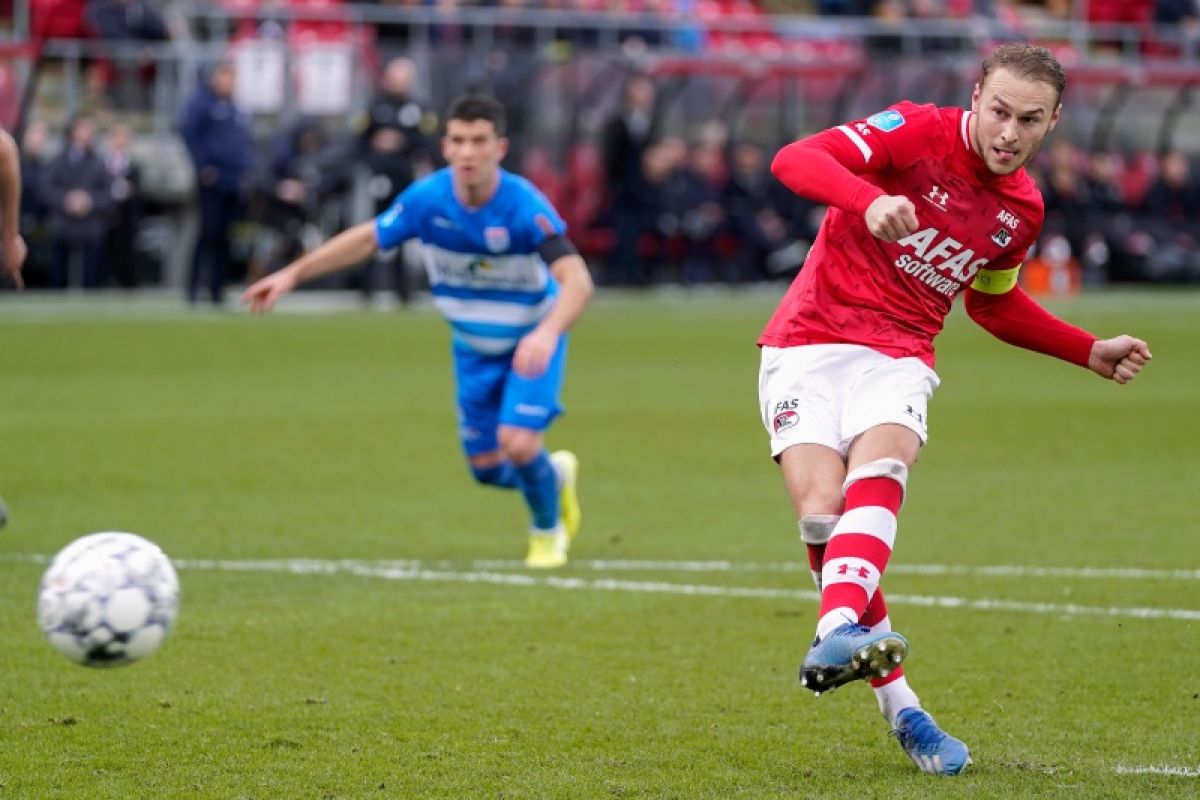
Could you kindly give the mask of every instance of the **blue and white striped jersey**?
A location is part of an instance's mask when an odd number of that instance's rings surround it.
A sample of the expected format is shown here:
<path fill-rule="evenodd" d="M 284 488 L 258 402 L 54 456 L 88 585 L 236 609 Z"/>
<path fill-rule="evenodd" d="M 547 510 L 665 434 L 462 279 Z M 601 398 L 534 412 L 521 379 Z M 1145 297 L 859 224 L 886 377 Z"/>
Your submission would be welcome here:
<path fill-rule="evenodd" d="M 535 327 L 553 305 L 559 289 L 537 249 L 547 238 L 565 233 L 566 224 L 538 189 L 525 179 L 502 169 L 498 191 L 483 207 L 473 210 L 465 208 L 454 195 L 450 168 L 445 168 L 409 186 L 375 221 L 376 238 L 381 249 L 393 248 L 409 238 L 420 238 L 435 307 L 449 320 L 456 341 L 481 354 L 501 354 L 513 350 L 521 337 Z"/>

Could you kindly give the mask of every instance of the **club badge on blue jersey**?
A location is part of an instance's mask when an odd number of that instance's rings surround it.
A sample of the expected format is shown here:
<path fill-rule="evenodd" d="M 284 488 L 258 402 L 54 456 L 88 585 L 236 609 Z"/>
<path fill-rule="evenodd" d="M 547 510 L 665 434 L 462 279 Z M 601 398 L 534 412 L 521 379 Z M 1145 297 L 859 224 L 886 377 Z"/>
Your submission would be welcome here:
<path fill-rule="evenodd" d="M 867 124 L 883 132 L 890 132 L 902 126 L 905 122 L 904 116 L 899 112 L 895 110 L 887 110 L 874 114 L 866 119 Z"/>
<path fill-rule="evenodd" d="M 509 248 L 510 242 L 510 237 L 508 229 L 504 227 L 492 226 L 484 228 L 484 238 L 485 244 L 490 252 L 495 253 L 500 253 L 505 251 Z"/>

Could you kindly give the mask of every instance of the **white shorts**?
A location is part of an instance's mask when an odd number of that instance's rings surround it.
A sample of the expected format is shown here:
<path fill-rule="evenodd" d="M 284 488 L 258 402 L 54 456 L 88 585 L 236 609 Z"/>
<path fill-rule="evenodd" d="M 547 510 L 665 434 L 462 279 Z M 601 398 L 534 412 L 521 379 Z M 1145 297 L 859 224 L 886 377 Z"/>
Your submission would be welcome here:
<path fill-rule="evenodd" d="M 766 346 L 761 348 L 759 396 L 763 422 L 770 436 L 772 457 L 795 444 L 822 444 L 846 456 L 854 439 L 873 426 L 890 423 L 901 425 L 917 433 L 923 445 L 927 440 L 927 404 L 940 381 L 935 371 L 916 357 L 892 358 L 862 345 L 822 344 L 781 348 Z"/>

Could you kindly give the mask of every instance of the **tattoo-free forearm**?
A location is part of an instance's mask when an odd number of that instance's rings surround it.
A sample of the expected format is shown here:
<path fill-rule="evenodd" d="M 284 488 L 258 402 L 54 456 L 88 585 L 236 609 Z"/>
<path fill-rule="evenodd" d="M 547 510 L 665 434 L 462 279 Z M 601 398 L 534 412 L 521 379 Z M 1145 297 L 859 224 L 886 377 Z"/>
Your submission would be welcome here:
<path fill-rule="evenodd" d="M 299 283 L 342 270 L 360 263 L 375 254 L 378 248 L 373 220 L 355 226 L 343 231 L 287 267 Z"/>
<path fill-rule="evenodd" d="M 580 255 L 568 255 L 560 258 L 550 265 L 551 272 L 560 283 L 560 291 L 554 306 L 539 326 L 561 335 L 569 329 L 582 313 L 594 292 L 594 285 L 585 262 Z"/>

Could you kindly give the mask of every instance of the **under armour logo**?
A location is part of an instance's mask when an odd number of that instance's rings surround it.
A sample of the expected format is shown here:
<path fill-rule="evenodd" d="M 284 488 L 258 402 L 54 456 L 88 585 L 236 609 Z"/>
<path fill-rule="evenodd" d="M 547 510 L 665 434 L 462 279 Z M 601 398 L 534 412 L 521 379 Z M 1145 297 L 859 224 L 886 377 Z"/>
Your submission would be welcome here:
<path fill-rule="evenodd" d="M 870 570 L 865 567 L 859 567 L 854 570 L 858 577 L 864 580 L 870 578 Z M 848 564 L 841 564 L 837 570 L 837 573 L 844 576 L 849 574 L 850 568 Z"/>
<path fill-rule="evenodd" d="M 929 192 L 924 198 L 932 203 L 943 211 L 947 210 L 946 206 L 949 196 L 948 192 L 941 191 L 939 185 L 934 185 Z"/>
<path fill-rule="evenodd" d="M 912 405 L 907 405 L 904 413 L 913 418 L 923 425 L 925 424 L 924 418 L 922 413 L 916 412 Z"/>

